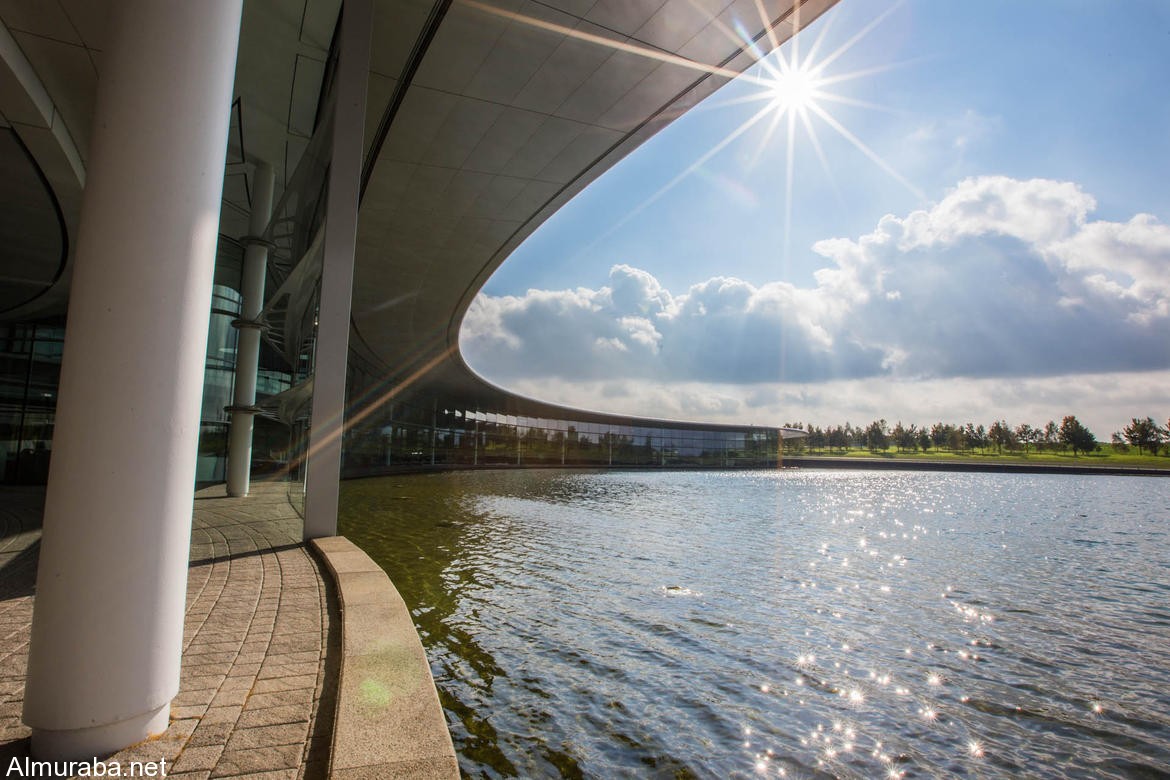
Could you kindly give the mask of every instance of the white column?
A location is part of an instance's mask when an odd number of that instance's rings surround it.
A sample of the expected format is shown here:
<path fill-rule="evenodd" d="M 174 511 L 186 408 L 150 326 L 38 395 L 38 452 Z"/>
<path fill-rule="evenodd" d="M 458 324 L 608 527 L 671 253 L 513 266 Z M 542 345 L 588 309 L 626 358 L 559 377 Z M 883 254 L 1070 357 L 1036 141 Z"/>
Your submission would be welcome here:
<path fill-rule="evenodd" d="M 336 100 L 328 188 L 323 266 L 319 307 L 310 437 L 307 463 L 304 535 L 306 539 L 336 535 L 340 472 L 345 414 L 345 391 L 354 261 L 359 202 L 372 19 L 372 0 L 346 0 L 341 23 L 340 54 L 336 78 Z"/>
<path fill-rule="evenodd" d="M 117 750 L 168 728 L 169 704 L 178 690 L 201 399 L 218 222 L 242 0 L 171 1 L 123 0 L 112 5 L 96 105 L 69 310 L 41 547 L 23 718 L 32 729 L 32 753 L 40 759 L 83 759 Z"/>
<path fill-rule="evenodd" d="M 274 185 L 274 170 L 268 163 L 259 163 L 256 168 L 248 237 L 244 239 L 246 243 L 241 283 L 242 304 L 237 346 L 235 385 L 229 440 L 227 491 L 230 496 L 247 496 L 249 491 L 254 419 L 260 338 L 258 319 L 262 309 L 268 256 L 268 243 L 262 238 L 271 219 Z"/>

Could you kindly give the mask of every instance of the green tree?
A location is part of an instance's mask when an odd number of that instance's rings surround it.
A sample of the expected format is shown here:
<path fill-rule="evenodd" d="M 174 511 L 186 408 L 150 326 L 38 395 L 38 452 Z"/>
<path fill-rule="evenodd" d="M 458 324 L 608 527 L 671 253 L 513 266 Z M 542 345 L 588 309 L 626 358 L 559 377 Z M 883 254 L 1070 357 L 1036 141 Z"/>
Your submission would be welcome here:
<path fill-rule="evenodd" d="M 1018 441 L 1023 444 L 1025 455 L 1027 454 L 1029 445 L 1035 441 L 1040 432 L 1027 423 L 1023 423 L 1015 428 L 1015 435 Z"/>
<path fill-rule="evenodd" d="M 936 423 L 931 427 L 929 435 L 931 442 L 936 450 L 940 450 L 948 441 L 952 426 L 946 425 L 940 421 Z"/>
<path fill-rule="evenodd" d="M 1050 420 L 1045 426 L 1043 430 L 1043 442 L 1046 448 L 1050 448 L 1057 444 L 1059 440 L 1059 431 L 1058 427 L 1054 421 Z"/>
<path fill-rule="evenodd" d="M 842 452 L 846 450 L 849 445 L 849 436 L 844 427 L 838 426 L 828 430 L 828 446 L 832 449 L 836 449 Z"/>
<path fill-rule="evenodd" d="M 1094 436 L 1088 429 L 1079 422 L 1075 416 L 1069 415 L 1064 417 L 1060 426 L 1058 436 L 1059 441 L 1073 450 L 1074 457 L 1080 452 L 1087 453 L 1096 450 L 1098 445 Z"/>
<path fill-rule="evenodd" d="M 899 419 L 891 431 L 891 437 L 899 452 L 903 452 L 907 449 L 908 430 Z"/>
<path fill-rule="evenodd" d="M 1012 430 L 1005 421 L 1001 420 L 993 423 L 988 432 L 988 437 L 991 443 L 995 445 L 997 454 L 1002 454 L 1004 447 L 1011 448 L 1015 442 Z"/>
<path fill-rule="evenodd" d="M 1122 432 L 1126 440 L 1132 446 L 1137 447 L 1139 454 L 1146 450 L 1153 454 L 1157 452 L 1163 440 L 1162 431 L 1150 416 L 1142 420 L 1131 418 L 1131 424 L 1125 427 Z"/>
<path fill-rule="evenodd" d="M 967 447 L 972 449 L 978 448 L 983 452 L 987 444 L 987 432 L 982 424 L 975 426 L 972 422 L 965 425 L 964 434 Z"/>
<path fill-rule="evenodd" d="M 864 434 L 865 444 L 870 450 L 875 452 L 886 450 L 889 446 L 889 440 L 886 431 L 886 421 L 882 419 L 873 422 L 865 429 Z"/>

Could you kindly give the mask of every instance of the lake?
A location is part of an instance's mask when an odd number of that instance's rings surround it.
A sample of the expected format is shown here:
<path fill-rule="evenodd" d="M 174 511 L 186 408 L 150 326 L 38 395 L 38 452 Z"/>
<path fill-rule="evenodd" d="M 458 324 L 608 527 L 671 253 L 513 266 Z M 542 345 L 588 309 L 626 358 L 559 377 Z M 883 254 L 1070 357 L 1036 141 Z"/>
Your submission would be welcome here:
<path fill-rule="evenodd" d="M 791 470 L 586 472 L 550 470 L 472 471 L 376 478 L 342 483 L 342 530 L 386 569 L 412 610 L 431 663 L 464 773 L 474 777 L 1170 777 L 1170 479 L 1136 477 Z"/>

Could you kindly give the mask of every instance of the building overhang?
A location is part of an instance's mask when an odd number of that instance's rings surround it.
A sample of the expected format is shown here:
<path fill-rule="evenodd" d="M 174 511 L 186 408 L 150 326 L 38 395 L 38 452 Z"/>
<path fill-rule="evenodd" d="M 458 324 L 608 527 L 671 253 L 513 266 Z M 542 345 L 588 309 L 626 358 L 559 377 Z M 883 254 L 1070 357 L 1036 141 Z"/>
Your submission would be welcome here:
<path fill-rule="evenodd" d="M 567 409 L 518 396 L 480 379 L 465 363 L 459 351 L 459 331 L 467 308 L 490 276 L 527 237 L 585 187 L 660 130 L 821 15 L 837 0 L 625 0 L 619 3 L 566 0 L 506 4 L 476 0 L 430 3 L 384 0 L 376 5 L 375 53 L 370 72 L 366 178 L 360 214 L 354 288 L 352 349 L 361 359 L 369 383 L 394 396 L 424 388 L 466 408 L 487 408 L 562 417 Z"/>
<path fill-rule="evenodd" d="M 494 387 L 469 369 L 459 353 L 459 330 L 467 309 L 488 278 L 527 237 L 585 187 L 662 128 L 821 15 L 837 0 L 412 0 L 374 0 L 373 53 L 368 70 L 363 192 L 358 229 L 350 349 L 374 399 L 420 391 L 440 393 L 466 408 L 566 410 Z M 7 221 L 0 243 L 29 249 L 0 255 L 0 276 L 30 282 L 14 293 L 0 319 L 43 319 L 64 316 L 108 13 L 118 0 L 66 0 L 50 4 L 18 4 L 0 9 L 0 124 L 14 140 L 8 160 L 21 169 L 23 185 L 8 177 L 8 194 L 29 206 L 30 218 Z M 275 169 L 279 200 L 318 127 L 330 48 L 341 0 L 244 0 L 220 233 L 232 241 L 246 235 L 255 162 L 264 161 Z"/>

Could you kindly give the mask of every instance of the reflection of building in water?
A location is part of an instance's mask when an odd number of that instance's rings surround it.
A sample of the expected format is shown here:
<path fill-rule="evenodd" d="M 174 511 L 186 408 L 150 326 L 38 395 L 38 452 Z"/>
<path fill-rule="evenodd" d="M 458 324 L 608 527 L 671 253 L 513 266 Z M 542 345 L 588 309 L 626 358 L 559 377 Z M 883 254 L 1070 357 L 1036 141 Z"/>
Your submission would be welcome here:
<path fill-rule="evenodd" d="M 518 244 L 587 184 L 664 126 L 824 11 L 833 1 L 542 3 L 538 19 L 501 11 L 493 4 L 372 0 L 330 0 L 210 0 L 204 3 L 104 2 L 5 5 L 0 11 L 0 442 L 4 481 L 43 481 L 52 451 L 25 707 L 36 754 L 81 758 L 129 744 L 165 727 L 178 679 L 194 481 L 226 479 L 231 493 L 246 495 L 251 469 L 285 470 L 306 481 L 306 536 L 335 533 L 339 474 L 418 459 L 447 464 L 530 463 L 740 465 L 771 460 L 780 431 L 625 419 L 567 410 L 516 397 L 475 377 L 458 356 L 459 323 L 481 285 Z"/>

